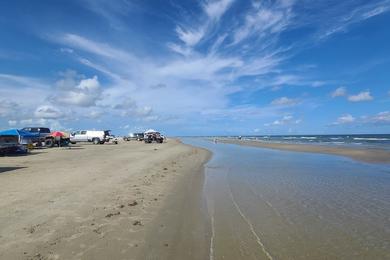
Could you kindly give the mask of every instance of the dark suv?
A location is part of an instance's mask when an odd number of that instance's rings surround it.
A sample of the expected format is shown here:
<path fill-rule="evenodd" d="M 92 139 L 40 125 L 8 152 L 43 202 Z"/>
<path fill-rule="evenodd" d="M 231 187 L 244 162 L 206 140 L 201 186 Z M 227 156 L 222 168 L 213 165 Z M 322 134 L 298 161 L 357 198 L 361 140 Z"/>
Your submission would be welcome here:
<path fill-rule="evenodd" d="M 39 127 L 26 127 L 22 129 L 22 130 L 37 134 L 38 135 L 37 140 L 33 140 L 37 142 L 39 141 L 44 142 L 47 136 L 51 135 L 49 134 L 51 133 L 49 128 Z"/>

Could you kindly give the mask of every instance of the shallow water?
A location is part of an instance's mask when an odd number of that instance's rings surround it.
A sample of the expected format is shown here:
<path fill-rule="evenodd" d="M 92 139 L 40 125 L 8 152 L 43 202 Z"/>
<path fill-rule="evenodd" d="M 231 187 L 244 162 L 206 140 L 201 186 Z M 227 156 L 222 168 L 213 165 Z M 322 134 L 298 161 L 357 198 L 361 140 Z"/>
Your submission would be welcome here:
<path fill-rule="evenodd" d="M 206 180 L 204 190 L 211 226 L 210 259 L 390 259 L 390 165 L 381 165 L 361 163 L 342 157 L 327 155 L 281 151 L 226 144 L 215 144 L 206 140 L 193 138 L 182 140 L 186 143 L 206 148 L 213 152 L 213 157 L 206 167 Z"/>

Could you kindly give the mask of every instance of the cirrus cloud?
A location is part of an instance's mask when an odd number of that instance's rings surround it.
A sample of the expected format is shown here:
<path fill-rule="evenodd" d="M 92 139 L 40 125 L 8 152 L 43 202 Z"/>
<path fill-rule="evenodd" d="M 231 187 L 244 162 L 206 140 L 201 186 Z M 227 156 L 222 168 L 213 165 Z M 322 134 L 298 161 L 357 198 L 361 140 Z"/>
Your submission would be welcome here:
<path fill-rule="evenodd" d="M 300 103 L 299 99 L 290 98 L 286 97 L 281 97 L 276 99 L 271 102 L 272 105 L 281 106 L 292 106 L 296 105 Z"/>

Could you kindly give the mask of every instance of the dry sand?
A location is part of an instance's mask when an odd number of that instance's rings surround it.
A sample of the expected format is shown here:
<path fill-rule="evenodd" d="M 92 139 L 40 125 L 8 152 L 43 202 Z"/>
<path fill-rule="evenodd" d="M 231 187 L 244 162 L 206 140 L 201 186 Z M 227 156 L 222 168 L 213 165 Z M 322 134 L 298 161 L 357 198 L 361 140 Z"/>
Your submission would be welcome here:
<path fill-rule="evenodd" d="M 210 153 L 204 150 L 185 145 L 174 139 L 162 144 L 146 144 L 139 142 L 123 142 L 117 145 L 91 145 L 87 144 L 72 148 L 58 148 L 35 150 L 31 155 L 14 157 L 0 157 L 0 259 L 182 259 L 186 258 L 203 259 L 208 252 L 207 246 L 208 242 L 207 224 L 203 217 L 201 197 L 203 184 L 203 165 L 209 159 Z"/>
<path fill-rule="evenodd" d="M 365 162 L 376 163 L 390 163 L 390 151 L 386 150 L 369 148 L 360 148 L 340 147 L 320 145 L 293 144 L 279 143 L 272 143 L 256 141 L 246 140 L 222 139 L 218 139 L 218 142 L 234 144 L 242 145 L 265 148 L 301 152 L 317 153 L 330 154 L 344 156 L 357 160 Z"/>

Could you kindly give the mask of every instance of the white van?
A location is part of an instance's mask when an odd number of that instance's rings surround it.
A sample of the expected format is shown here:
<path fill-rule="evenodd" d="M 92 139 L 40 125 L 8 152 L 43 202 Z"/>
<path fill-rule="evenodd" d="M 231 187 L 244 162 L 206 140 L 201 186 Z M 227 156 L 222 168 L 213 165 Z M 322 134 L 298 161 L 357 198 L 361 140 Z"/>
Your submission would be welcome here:
<path fill-rule="evenodd" d="M 90 130 L 80 130 L 82 131 L 78 131 L 71 133 L 70 137 L 70 141 L 73 145 L 74 144 L 78 142 L 92 142 L 95 144 L 104 144 L 104 143 L 109 141 L 112 137 L 109 130 L 102 131 Z"/>

